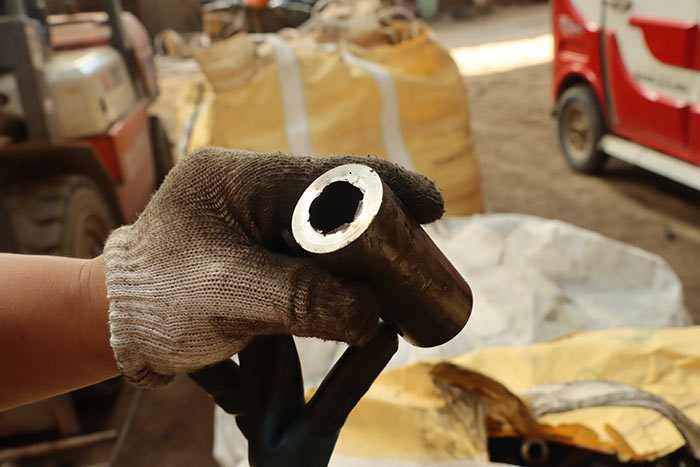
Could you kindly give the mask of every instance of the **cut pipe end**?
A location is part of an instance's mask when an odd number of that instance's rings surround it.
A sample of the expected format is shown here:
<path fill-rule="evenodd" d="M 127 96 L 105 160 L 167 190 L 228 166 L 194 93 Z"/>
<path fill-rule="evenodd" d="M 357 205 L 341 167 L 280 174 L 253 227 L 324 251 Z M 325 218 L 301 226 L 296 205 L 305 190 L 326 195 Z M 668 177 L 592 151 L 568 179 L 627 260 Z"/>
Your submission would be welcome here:
<path fill-rule="evenodd" d="M 292 219 L 292 233 L 297 243 L 305 250 L 312 253 L 328 253 L 336 251 L 346 246 L 363 234 L 369 226 L 379 210 L 383 196 L 383 186 L 380 178 L 374 170 L 361 164 L 346 164 L 326 172 L 309 185 L 300 198 L 295 208 Z"/>

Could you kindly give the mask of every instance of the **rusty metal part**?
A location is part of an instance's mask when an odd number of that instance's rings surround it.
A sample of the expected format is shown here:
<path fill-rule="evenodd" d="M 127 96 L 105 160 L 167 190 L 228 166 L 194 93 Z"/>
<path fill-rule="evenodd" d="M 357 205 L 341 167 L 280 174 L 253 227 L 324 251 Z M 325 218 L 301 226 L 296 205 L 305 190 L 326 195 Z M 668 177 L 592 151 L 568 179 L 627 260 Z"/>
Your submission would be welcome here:
<path fill-rule="evenodd" d="M 328 269 L 343 277 L 367 281 L 375 287 L 382 302 L 382 317 L 396 329 L 406 340 L 419 347 L 431 347 L 445 343 L 461 331 L 470 316 L 472 305 L 472 295 L 469 286 L 416 221 L 412 219 L 396 196 L 381 180 L 378 174 L 369 167 L 358 164 L 346 164 L 324 173 L 305 190 L 295 208 L 292 221 L 292 234 L 297 244 Z"/>
<path fill-rule="evenodd" d="M 527 405 L 503 384 L 486 375 L 446 361 L 441 361 L 431 366 L 430 373 L 435 385 L 442 394 L 448 408 L 457 413 L 464 404 L 477 399 L 481 405 L 487 407 L 487 421 L 490 431 L 514 431 L 521 436 L 526 436 L 539 430 L 539 425 L 536 419 L 532 415 Z"/>

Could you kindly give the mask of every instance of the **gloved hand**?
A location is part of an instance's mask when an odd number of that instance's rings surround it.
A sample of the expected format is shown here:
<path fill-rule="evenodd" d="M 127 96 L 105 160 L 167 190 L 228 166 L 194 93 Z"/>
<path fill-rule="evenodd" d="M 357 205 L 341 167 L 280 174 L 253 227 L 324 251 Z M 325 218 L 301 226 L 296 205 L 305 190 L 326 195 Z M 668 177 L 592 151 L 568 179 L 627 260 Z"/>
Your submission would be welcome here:
<path fill-rule="evenodd" d="M 290 230 L 292 213 L 299 196 L 313 180 L 330 168 L 347 163 L 363 163 L 375 169 L 418 222 L 427 224 L 443 214 L 443 199 L 433 183 L 424 177 L 377 158 L 341 157 L 313 158 L 206 148 L 190 154 L 174 167 L 136 222 L 115 230 L 107 240 L 104 250 L 105 273 L 110 310 L 111 343 L 119 369 L 128 379 L 144 388 L 166 385 L 176 374 L 188 372 L 225 359 L 242 349 L 256 335 L 291 334 L 362 344 L 376 332 L 379 306 L 375 292 L 366 284 L 339 279 L 305 259 L 291 256 L 281 233 Z"/>
<path fill-rule="evenodd" d="M 239 353 L 240 367 L 229 359 L 189 374 L 191 378 L 207 392 L 223 410 L 236 416 L 236 422 L 248 441 L 248 458 L 250 467 L 283 467 L 290 466 L 323 467 L 327 466 L 340 431 L 349 414 L 398 349 L 397 334 L 388 324 L 381 323 L 375 336 L 361 347 L 350 346 L 334 365 L 309 401 L 305 403 L 304 388 L 300 362 L 293 338 L 288 335 L 258 336 Z"/>

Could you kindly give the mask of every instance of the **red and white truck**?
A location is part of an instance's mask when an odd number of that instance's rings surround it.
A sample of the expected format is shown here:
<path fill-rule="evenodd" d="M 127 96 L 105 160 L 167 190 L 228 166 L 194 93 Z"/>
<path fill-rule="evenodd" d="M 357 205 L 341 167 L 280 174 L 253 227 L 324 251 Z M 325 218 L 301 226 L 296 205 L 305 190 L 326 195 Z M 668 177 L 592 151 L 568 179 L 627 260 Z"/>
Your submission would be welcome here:
<path fill-rule="evenodd" d="M 571 167 L 582 172 L 601 171 L 609 155 L 618 158 L 700 190 L 700 0 L 552 0 L 552 12 L 554 39 L 553 90 L 555 99 L 559 141 L 563 155 Z"/>

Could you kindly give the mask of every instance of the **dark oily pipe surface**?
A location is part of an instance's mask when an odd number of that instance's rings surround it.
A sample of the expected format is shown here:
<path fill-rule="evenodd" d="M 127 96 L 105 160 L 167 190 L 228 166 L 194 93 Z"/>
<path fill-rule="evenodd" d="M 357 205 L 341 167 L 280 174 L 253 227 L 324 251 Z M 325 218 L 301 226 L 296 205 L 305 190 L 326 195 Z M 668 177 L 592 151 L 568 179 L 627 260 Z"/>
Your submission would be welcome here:
<path fill-rule="evenodd" d="M 373 170 L 363 165 L 351 164 L 335 168 L 321 176 L 308 187 L 296 206 L 292 225 L 294 240 L 323 266 L 341 276 L 370 282 L 376 289 L 382 303 L 382 318 L 389 323 L 409 342 L 420 347 L 430 347 L 446 343 L 462 330 L 470 315 L 473 301 L 471 290 L 463 278 L 415 220 L 411 218 L 396 195 L 381 181 Z M 323 188 L 338 181 L 350 183 L 363 191 L 363 198 L 358 207 L 354 220 L 325 235 L 313 227 L 309 213 L 310 204 L 323 193 Z M 311 244 L 322 235 L 321 246 Z M 333 210 L 332 203 L 320 203 Z"/>

